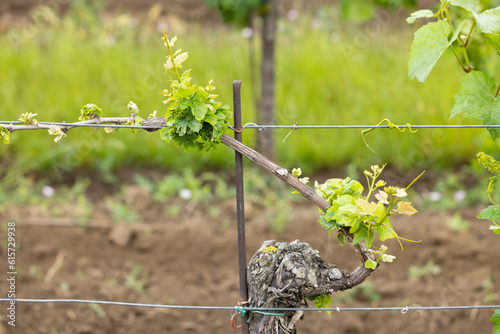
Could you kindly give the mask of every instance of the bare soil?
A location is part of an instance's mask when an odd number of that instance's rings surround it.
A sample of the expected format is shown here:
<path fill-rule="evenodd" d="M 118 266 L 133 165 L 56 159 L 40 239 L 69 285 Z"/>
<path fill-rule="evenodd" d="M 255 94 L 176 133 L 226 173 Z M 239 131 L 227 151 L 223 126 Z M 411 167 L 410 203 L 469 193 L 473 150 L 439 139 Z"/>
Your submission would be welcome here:
<path fill-rule="evenodd" d="M 86 229 L 82 229 L 72 217 L 42 218 L 35 205 L 14 205 L 0 216 L 2 227 L 0 241 L 6 238 L 5 223 L 13 217 L 18 217 L 16 239 L 19 248 L 16 255 L 19 270 L 16 287 L 16 298 L 69 298 L 161 304 L 227 306 L 236 306 L 239 298 L 235 204 L 232 198 L 215 204 L 219 209 L 218 215 L 208 214 L 208 207 L 183 202 L 183 214 L 173 219 L 162 213 L 163 204 L 152 202 L 136 208 L 142 218 L 135 224 L 113 224 L 103 207 L 105 186 L 93 184 L 88 191 L 94 200 L 95 212 Z M 475 219 L 480 207 L 460 211 L 464 218 L 472 222 L 472 229 L 455 233 L 444 225 L 450 215 L 425 210 L 412 217 L 405 217 L 392 220 L 402 236 L 423 241 L 419 244 L 405 243 L 403 253 L 396 242 L 386 243 L 397 257 L 395 263 L 382 265 L 363 284 L 373 284 L 373 290 L 381 295 L 381 301 L 370 302 L 371 293 L 357 294 L 352 301 L 339 302 L 339 297 L 351 293 L 347 291 L 335 295 L 333 307 L 419 306 L 484 305 L 486 295 L 497 291 L 500 283 L 499 240 L 488 228 L 488 222 Z M 0 317 L 0 333 L 237 333 L 231 326 L 229 311 L 176 310 L 104 305 L 95 310 L 86 304 L 52 303 L 17 303 L 16 328 L 8 326 L 6 316 Z M 410 311 L 403 315 L 400 311 L 341 312 L 332 314 L 308 312 L 298 326 L 298 333 L 491 333 L 493 325 L 489 320 L 494 310 L 433 311 Z M 350 245 L 340 247 L 333 235 L 330 240 L 326 231 L 317 224 L 318 209 L 305 200 L 290 207 L 292 218 L 280 236 L 270 228 L 265 209 L 247 205 L 247 259 L 251 257 L 263 241 L 271 239 L 288 242 L 299 239 L 312 245 L 324 259 L 344 270 L 353 270 L 361 260 Z M 429 261 L 440 267 L 441 273 L 412 280 L 408 274 L 410 265 L 422 267 Z M 5 241 L 0 249 L 2 279 L 0 295 L 6 297 L 5 274 L 7 270 Z M 492 277 L 493 289 L 484 289 L 483 282 L 486 277 Z M 6 304 L 2 304 L 0 314 L 6 314 Z"/>

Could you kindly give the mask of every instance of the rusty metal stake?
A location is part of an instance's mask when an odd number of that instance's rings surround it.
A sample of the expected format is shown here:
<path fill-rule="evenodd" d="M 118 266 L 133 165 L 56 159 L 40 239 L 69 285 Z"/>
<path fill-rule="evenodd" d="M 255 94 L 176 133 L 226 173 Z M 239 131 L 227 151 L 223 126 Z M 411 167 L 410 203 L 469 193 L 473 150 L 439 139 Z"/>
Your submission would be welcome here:
<path fill-rule="evenodd" d="M 244 196 L 243 173 L 243 156 L 239 153 L 235 151 L 235 162 L 236 184 L 237 216 L 238 248 L 239 267 L 240 303 L 246 303 L 248 300 L 247 274 L 246 265 L 247 265 L 246 258 L 245 226 L 244 207 Z M 241 129 L 241 81 L 233 81 L 233 97 L 234 127 L 236 131 L 234 133 L 234 138 L 240 142 L 242 142 L 242 133 L 237 131 Z M 247 315 L 241 316 L 241 332 L 244 334 L 248 333 Z"/>

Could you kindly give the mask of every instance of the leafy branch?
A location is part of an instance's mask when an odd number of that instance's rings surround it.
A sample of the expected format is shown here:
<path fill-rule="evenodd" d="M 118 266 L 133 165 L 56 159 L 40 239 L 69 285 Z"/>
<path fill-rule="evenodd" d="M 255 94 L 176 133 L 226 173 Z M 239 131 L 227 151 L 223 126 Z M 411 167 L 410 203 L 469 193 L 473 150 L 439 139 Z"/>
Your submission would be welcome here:
<path fill-rule="evenodd" d="M 407 23 L 412 23 L 419 19 L 436 18 L 437 21 L 427 23 L 416 31 L 411 48 L 409 63 L 409 75 L 410 79 L 414 78 L 423 83 L 447 48 L 451 49 L 466 75 L 460 84 L 461 90 L 455 95 L 455 104 L 451 112 L 451 117 L 462 114 L 466 117 L 473 117 L 479 119 L 484 125 L 500 125 L 500 105 L 497 100 L 500 90 L 500 84 L 495 83 L 491 76 L 484 72 L 475 70 L 470 62 L 467 50 L 473 32 L 477 30 L 493 49 L 500 54 L 500 7 L 479 12 L 476 10 L 480 5 L 480 0 L 456 0 L 442 1 L 439 10 L 435 13 L 429 10 L 421 10 L 414 13 L 407 19 Z M 469 18 L 454 28 L 453 21 L 452 9 L 465 11 Z M 473 20 L 465 36 L 460 36 L 461 32 L 469 20 Z M 500 130 L 488 129 L 493 139 L 500 137 Z M 452 45 L 457 44 L 462 50 L 463 61 Z"/>
<path fill-rule="evenodd" d="M 418 176 L 410 185 L 405 188 L 386 186 L 386 182 L 382 180 L 377 180 L 386 165 L 380 167 L 376 165 L 371 167 L 371 171 L 365 171 L 368 187 L 368 195 L 362 196 L 364 189 L 360 182 L 349 178 L 343 179 L 330 179 L 322 184 L 315 183 L 316 192 L 330 204 L 329 208 L 322 213 L 319 221 L 320 225 L 324 227 L 331 233 L 335 231 L 341 232 L 337 236 L 341 245 L 346 243 L 345 236 L 347 231 L 352 237 L 352 245 L 365 244 L 368 252 L 375 258 L 365 259 L 365 268 L 375 269 L 379 262 L 392 262 L 396 257 L 385 253 L 388 248 L 384 245 L 372 249 L 376 234 L 380 241 L 395 238 L 403 249 L 401 240 L 416 242 L 400 237 L 391 224 L 389 217 L 397 213 L 404 215 L 412 215 L 418 211 L 412 207 L 410 202 L 398 201 L 407 196 L 406 191 L 423 173 Z M 378 202 L 369 201 L 372 193 L 379 188 L 383 188 L 375 196 Z M 301 171 L 297 169 L 294 176 L 299 177 Z"/>

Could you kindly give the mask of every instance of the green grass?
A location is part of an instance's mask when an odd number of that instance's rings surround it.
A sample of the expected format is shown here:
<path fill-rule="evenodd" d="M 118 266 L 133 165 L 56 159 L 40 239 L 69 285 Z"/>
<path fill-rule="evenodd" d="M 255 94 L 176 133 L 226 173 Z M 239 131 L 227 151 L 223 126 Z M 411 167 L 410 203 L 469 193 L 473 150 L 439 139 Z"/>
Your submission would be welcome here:
<path fill-rule="evenodd" d="M 167 52 L 154 26 L 142 21 L 135 27 L 129 27 L 130 17 L 123 16 L 103 22 L 85 11 L 83 16 L 71 16 L 36 25 L 31 34 L 21 31 L 11 31 L 0 36 L 0 120 L 16 120 L 23 112 L 36 112 L 40 121 L 76 121 L 81 107 L 88 102 L 101 106 L 106 116 L 127 116 L 127 104 L 131 99 L 138 105 L 144 118 L 155 109 L 162 116 L 166 109 L 158 92 L 168 87 L 168 78 L 162 67 Z M 413 27 L 391 27 L 370 38 L 361 49 L 353 42 L 363 29 L 335 30 L 331 27 L 310 28 L 311 16 L 305 16 L 300 23 L 282 21 L 277 46 L 277 123 L 282 124 L 375 124 L 386 117 L 396 124 L 450 124 L 448 118 L 459 81 L 463 76 L 451 54 L 446 54 L 424 86 L 407 78 L 407 62 Z M 371 164 L 388 162 L 401 169 L 444 168 L 471 160 L 476 152 L 492 144 L 485 130 L 421 130 L 414 134 L 381 129 L 369 133 L 366 138 L 375 153 L 366 147 L 358 130 L 296 130 L 283 142 L 288 130 L 276 131 L 276 148 L 279 153 L 278 162 L 287 167 L 302 166 L 306 174 L 318 169 L 335 168 L 351 163 L 365 168 Z M 135 135 L 122 129 L 117 135 L 85 128 L 71 130 L 66 138 L 56 144 L 46 131 L 16 132 L 11 137 L 11 144 L 0 146 L 0 159 L 17 170 L 53 173 L 57 176 L 80 169 L 91 169 L 107 173 L 124 166 L 153 166 L 179 170 L 188 165 L 195 170 L 210 168 L 226 169 L 233 167 L 233 154 L 226 146 L 209 153 L 187 153 L 160 140 L 158 133 L 141 132 Z M 248 66 L 248 44 L 237 29 L 202 27 L 194 25 L 167 32 L 180 38 L 179 45 L 191 54 L 185 66 L 193 69 L 192 75 L 197 83 L 204 84 L 210 79 L 214 79 L 220 99 L 232 107 L 232 80 L 243 80 L 243 122 L 256 121 L 250 90 L 250 70 Z M 244 133 L 245 142 L 253 145 L 258 130 L 249 130 Z M 332 42 L 332 32 L 341 37 L 342 42 Z"/>

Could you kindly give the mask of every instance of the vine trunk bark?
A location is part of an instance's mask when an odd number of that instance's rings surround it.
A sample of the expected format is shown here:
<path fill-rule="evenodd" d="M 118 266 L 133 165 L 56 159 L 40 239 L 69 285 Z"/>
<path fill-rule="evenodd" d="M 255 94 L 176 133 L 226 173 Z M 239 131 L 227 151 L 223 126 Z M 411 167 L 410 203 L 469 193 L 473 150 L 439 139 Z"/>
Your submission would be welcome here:
<path fill-rule="evenodd" d="M 351 288 L 363 282 L 370 274 L 372 270 L 363 270 L 357 269 L 351 273 L 339 270 L 334 264 L 325 263 L 318 254 L 318 251 L 312 249 L 310 245 L 296 240 L 290 243 L 272 241 L 265 241 L 249 262 L 248 269 L 249 307 L 282 308 L 308 308 L 307 297 L 316 296 L 322 294 L 329 294 Z M 304 317 L 304 311 L 271 311 L 265 314 L 253 312 L 248 316 L 249 334 L 296 334 L 296 323 Z"/>

